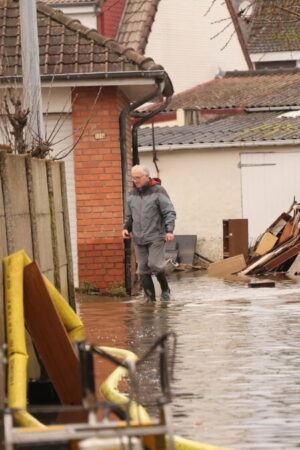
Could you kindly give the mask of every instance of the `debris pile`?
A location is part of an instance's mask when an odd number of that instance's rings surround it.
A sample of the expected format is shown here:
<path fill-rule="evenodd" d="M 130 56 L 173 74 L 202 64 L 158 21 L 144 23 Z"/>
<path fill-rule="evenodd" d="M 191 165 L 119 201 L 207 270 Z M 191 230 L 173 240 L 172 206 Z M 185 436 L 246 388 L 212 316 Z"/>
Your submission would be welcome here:
<path fill-rule="evenodd" d="M 249 250 L 249 257 L 246 268 L 239 272 L 239 275 L 266 275 L 266 274 L 283 272 L 289 275 L 300 275 L 300 204 L 294 201 L 288 212 L 281 214 L 265 231 L 256 242 L 253 248 Z"/>

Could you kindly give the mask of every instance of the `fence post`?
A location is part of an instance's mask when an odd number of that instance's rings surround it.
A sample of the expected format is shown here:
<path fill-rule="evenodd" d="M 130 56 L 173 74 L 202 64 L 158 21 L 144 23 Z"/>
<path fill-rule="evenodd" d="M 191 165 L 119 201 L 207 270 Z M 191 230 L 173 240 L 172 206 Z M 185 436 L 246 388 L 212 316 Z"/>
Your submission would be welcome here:
<path fill-rule="evenodd" d="M 28 194 L 29 207 L 30 219 L 31 229 L 32 243 L 33 259 L 39 263 L 40 261 L 39 245 L 38 238 L 37 222 L 36 211 L 36 207 L 34 193 L 33 179 L 32 170 L 32 156 L 26 156 L 25 161 L 26 176 L 27 180 Z"/>
<path fill-rule="evenodd" d="M 65 166 L 64 162 L 59 162 L 60 166 L 61 189 L 63 212 L 64 232 L 65 244 L 66 248 L 67 266 L 68 287 L 69 299 L 70 306 L 76 311 L 75 295 L 74 282 L 74 277 L 72 257 L 71 236 L 69 218 L 68 204 L 67 197 L 67 186 L 66 181 Z"/>
<path fill-rule="evenodd" d="M 9 189 L 9 176 L 7 168 L 7 154 L 4 152 L 0 152 L 0 173 L 2 184 L 3 198 L 5 217 L 6 233 L 7 247 L 8 254 L 11 254 L 15 252 L 15 230 L 13 217 Z"/>
<path fill-rule="evenodd" d="M 47 176 L 48 190 L 50 211 L 51 221 L 51 232 L 53 255 L 54 277 L 54 283 L 56 288 L 60 291 L 61 287 L 60 272 L 59 256 L 58 247 L 57 231 L 56 222 L 56 214 L 54 198 L 53 180 L 52 173 L 52 166 L 53 162 L 50 160 L 46 161 Z"/>

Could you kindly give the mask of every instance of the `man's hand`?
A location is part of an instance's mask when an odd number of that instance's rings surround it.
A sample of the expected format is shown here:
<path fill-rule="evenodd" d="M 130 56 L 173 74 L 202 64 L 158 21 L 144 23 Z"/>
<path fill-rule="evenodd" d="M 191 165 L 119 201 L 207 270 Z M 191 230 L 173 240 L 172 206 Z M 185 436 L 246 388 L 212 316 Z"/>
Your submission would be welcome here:
<path fill-rule="evenodd" d="M 175 235 L 172 233 L 167 233 L 165 237 L 165 241 L 168 242 L 173 241 L 175 239 Z"/>
<path fill-rule="evenodd" d="M 124 229 L 122 232 L 122 237 L 125 239 L 129 239 L 130 237 L 130 232 L 129 234 L 128 230 Z"/>

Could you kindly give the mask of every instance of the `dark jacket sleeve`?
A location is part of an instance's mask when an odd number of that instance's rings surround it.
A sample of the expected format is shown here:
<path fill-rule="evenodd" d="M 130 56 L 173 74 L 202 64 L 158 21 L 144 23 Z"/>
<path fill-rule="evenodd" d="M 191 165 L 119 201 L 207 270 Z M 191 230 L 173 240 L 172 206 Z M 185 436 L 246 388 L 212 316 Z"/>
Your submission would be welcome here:
<path fill-rule="evenodd" d="M 159 192 L 158 196 L 159 206 L 165 225 L 165 229 L 166 233 L 173 233 L 174 231 L 175 225 L 176 213 L 173 205 L 167 192 L 164 188 L 165 187 L 160 186 Z"/>

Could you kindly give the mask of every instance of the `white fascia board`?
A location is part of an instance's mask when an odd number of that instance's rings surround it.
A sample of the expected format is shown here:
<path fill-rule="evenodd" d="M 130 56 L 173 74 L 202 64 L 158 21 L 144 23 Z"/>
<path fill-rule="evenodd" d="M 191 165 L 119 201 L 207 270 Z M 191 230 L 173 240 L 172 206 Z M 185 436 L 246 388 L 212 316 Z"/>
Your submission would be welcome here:
<path fill-rule="evenodd" d="M 285 51 L 283 52 L 274 52 L 256 53 L 252 53 L 251 52 L 250 57 L 253 62 L 278 61 L 285 61 L 289 60 L 291 61 L 296 60 L 300 60 L 300 51 Z"/>
<path fill-rule="evenodd" d="M 296 139 L 294 140 L 270 141 L 257 141 L 241 142 L 223 143 L 225 142 L 209 143 L 182 144 L 180 145 L 176 144 L 168 145 L 156 145 L 155 151 L 173 151 L 193 149 L 208 149 L 237 148 L 266 147 L 291 146 L 300 144 L 300 139 Z M 140 152 L 148 152 L 153 151 L 153 146 L 142 146 L 138 148 Z"/>
<path fill-rule="evenodd" d="M 74 6 L 68 6 L 67 4 L 63 6 L 60 6 L 56 7 L 55 4 L 51 6 L 54 7 L 52 8 L 61 10 L 64 14 L 68 15 L 91 14 L 95 14 L 95 5 Z"/>

